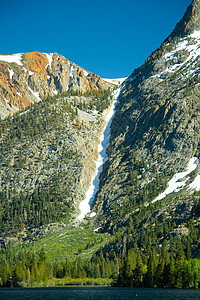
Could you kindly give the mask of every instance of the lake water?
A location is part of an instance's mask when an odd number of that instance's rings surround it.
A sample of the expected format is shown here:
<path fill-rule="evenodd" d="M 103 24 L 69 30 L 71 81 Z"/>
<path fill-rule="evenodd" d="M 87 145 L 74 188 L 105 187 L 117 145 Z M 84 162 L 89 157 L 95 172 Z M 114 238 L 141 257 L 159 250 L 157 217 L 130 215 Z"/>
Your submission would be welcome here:
<path fill-rule="evenodd" d="M 167 299 L 171 300 L 200 299 L 200 290 L 190 290 L 168 289 L 154 289 L 122 288 L 100 287 L 55 287 L 51 288 L 0 288 L 0 299 L 3 300 L 23 300 L 28 300 L 32 299 L 37 300 L 43 299 L 42 300 L 62 299 L 85 300 L 107 300 L 114 299 L 112 300 L 144 299 L 161 300 Z"/>

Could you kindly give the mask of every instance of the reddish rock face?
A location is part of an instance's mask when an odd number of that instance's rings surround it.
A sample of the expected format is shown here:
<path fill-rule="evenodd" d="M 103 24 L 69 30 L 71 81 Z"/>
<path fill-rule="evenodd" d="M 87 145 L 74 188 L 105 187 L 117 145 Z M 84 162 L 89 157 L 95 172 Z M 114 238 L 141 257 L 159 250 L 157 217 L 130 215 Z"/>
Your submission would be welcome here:
<path fill-rule="evenodd" d="M 88 90 L 98 90 L 107 89 L 111 86 L 99 77 L 99 76 L 87 71 L 73 63 L 69 61 L 64 57 L 55 53 L 48 54 L 36 52 L 31 52 L 22 54 L 19 60 L 14 59 L 15 55 L 7 56 L 9 55 L 0 56 L 0 114 L 1 118 L 4 118 L 10 114 L 12 114 L 21 109 L 34 103 L 39 101 L 44 97 L 48 95 L 52 96 L 58 93 L 66 92 L 71 89 L 84 92 Z"/>

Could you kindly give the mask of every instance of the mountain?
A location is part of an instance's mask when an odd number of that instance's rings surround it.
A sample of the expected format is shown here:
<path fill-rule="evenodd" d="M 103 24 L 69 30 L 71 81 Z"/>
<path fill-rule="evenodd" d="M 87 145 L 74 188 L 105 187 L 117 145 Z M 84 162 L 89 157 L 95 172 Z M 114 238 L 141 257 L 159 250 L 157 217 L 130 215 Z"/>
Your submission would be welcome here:
<path fill-rule="evenodd" d="M 66 59 L 65 57 L 56 53 L 47 53 L 31 52 L 29 53 L 25 53 L 9 55 L 0 55 L 0 114 L 1 118 L 4 118 L 10 114 L 14 114 L 15 112 L 24 108 L 43 99 L 44 97 L 51 96 L 71 90 L 78 90 L 82 92 L 96 90 L 108 89 L 110 85 L 101 79 L 99 76 L 87 71 Z"/>
<path fill-rule="evenodd" d="M 105 81 L 95 74 L 91 73 L 76 65 L 57 53 L 45 53 L 34 52 L 30 53 L 7 55 L 0 55 L 0 146 L 0 163 L 1 167 L 0 176 L 0 199 L 1 204 L 0 223 L 0 234 L 3 245 L 13 238 L 16 242 L 30 240 L 37 230 L 41 232 L 48 232 L 48 225 L 53 223 L 58 228 L 64 220 L 68 223 L 78 211 L 79 202 L 83 199 L 90 182 L 95 166 L 95 160 L 97 159 L 99 139 L 112 98 L 110 89 L 114 85 Z"/>
<path fill-rule="evenodd" d="M 96 214 L 96 226 L 101 226 L 104 232 L 114 233 L 119 231 L 124 232 L 129 228 L 130 243 L 138 243 L 141 238 L 142 227 L 150 234 L 158 223 L 162 228 L 162 234 L 153 233 L 157 236 L 156 243 L 161 246 L 165 240 L 169 248 L 172 239 L 179 234 L 186 239 L 191 234 L 192 230 L 198 231 L 200 178 L 199 166 L 200 152 L 200 105 L 199 101 L 200 91 L 200 79 L 199 75 L 200 63 L 200 28 L 199 24 L 200 12 L 200 1 L 193 1 L 182 20 L 178 24 L 170 36 L 163 43 L 147 60 L 142 66 L 135 70 L 123 84 L 116 109 L 111 128 L 111 138 L 108 150 L 109 156 L 100 178 L 100 186 L 93 203 L 93 210 Z M 190 241 L 192 252 L 197 253 L 198 247 L 195 239 Z M 168 226 L 168 230 L 163 230 L 163 219 Z M 118 245 L 122 250 L 124 244 L 122 239 Z M 152 247 L 152 241 L 148 243 L 148 247 Z"/>
<path fill-rule="evenodd" d="M 58 79 L 56 71 L 59 64 L 57 54 L 53 54 L 53 64 L 48 55 L 41 54 L 46 59 L 43 68 L 47 88 L 43 88 L 42 79 L 39 83 L 38 89 L 34 88 L 34 74 L 22 58 L 23 68 L 27 69 L 23 76 L 32 76 L 26 88 L 33 94 L 43 90 L 45 99 L 1 121 L 0 141 L 1 153 L 0 183 L 1 187 L 0 200 L 1 205 L 0 218 L 0 242 L 3 248 L 0 253 L 0 286 L 9 286 L 63 285 L 72 283 L 87 284 L 89 278 L 113 280 L 113 285 L 139 287 L 198 288 L 200 284 L 200 249 L 199 245 L 200 235 L 200 101 L 200 28 L 199 24 L 200 12 L 200 1 L 194 0 L 181 20 L 170 35 L 148 59 L 126 79 L 116 79 L 122 85 L 111 126 L 110 144 L 107 150 L 108 158 L 104 165 L 100 178 L 99 188 L 92 204 L 92 210 L 80 224 L 77 219 L 79 204 L 84 198 L 94 172 L 99 140 L 113 96 L 110 89 L 101 90 L 109 85 L 100 79 L 84 93 L 80 91 L 80 80 L 71 77 L 69 84 L 74 80 L 75 88 L 56 95 L 62 76 Z M 6 63 L 6 76 L 12 78 L 11 61 Z M 21 55 L 14 58 L 21 64 Z M 87 83 L 92 75 L 86 75 Z M 49 79 L 51 88 L 47 86 L 47 79 Z M 112 84 L 117 81 L 109 80 Z"/>

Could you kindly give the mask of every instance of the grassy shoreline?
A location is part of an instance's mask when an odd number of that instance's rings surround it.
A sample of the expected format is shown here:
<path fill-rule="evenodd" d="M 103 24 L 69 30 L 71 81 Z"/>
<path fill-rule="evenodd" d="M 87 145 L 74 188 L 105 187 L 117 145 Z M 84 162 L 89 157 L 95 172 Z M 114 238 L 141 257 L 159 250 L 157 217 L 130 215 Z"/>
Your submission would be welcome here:
<path fill-rule="evenodd" d="M 50 279 L 43 281 L 39 282 L 31 282 L 28 284 L 24 282 L 20 282 L 22 283 L 17 287 L 26 288 L 31 288 L 50 287 L 68 287 L 81 286 L 79 287 L 88 286 L 94 287 L 96 286 L 107 287 L 111 287 L 112 285 L 113 280 L 108 278 L 73 278 L 65 277 L 60 279 L 56 278 Z"/>

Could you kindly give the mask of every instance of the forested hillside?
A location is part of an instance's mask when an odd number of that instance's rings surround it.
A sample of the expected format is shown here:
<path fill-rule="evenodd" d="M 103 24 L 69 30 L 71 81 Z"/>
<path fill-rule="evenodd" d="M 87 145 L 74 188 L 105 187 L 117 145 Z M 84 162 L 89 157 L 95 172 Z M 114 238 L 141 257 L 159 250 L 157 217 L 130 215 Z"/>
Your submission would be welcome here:
<path fill-rule="evenodd" d="M 1 159 L 0 184 L 1 188 L 0 199 L 1 206 L 0 219 L 0 234 L 6 244 L 12 236 L 17 241 L 29 239 L 36 230 L 42 226 L 70 219 L 68 215 L 74 215 L 78 210 L 78 203 L 83 199 L 94 169 L 100 132 L 104 122 L 103 113 L 110 104 L 111 98 L 110 90 L 99 92 L 87 92 L 83 95 L 79 92 L 69 92 L 58 96 L 50 97 L 13 116 L 1 121 L 0 153 Z"/>

